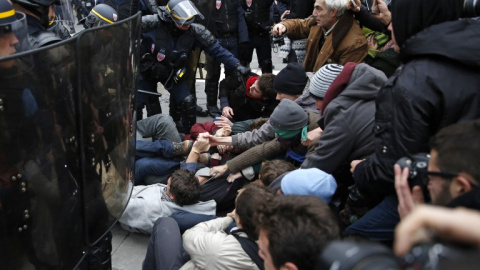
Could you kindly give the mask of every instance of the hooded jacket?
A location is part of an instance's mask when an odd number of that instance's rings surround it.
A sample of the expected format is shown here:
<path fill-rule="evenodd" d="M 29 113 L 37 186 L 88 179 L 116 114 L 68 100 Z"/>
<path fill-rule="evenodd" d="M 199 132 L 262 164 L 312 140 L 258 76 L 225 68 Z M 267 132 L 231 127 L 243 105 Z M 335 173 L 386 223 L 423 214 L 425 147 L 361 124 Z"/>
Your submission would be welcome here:
<path fill-rule="evenodd" d="M 396 39 L 401 48 L 401 56 L 404 63 L 387 82 L 380 91 L 376 101 L 377 107 L 375 118 L 375 153 L 367 158 L 365 162 L 358 164 L 354 172 L 354 178 L 360 190 L 365 193 L 385 195 L 395 193 L 394 185 L 393 164 L 404 155 L 429 151 L 428 142 L 430 137 L 443 127 L 459 122 L 480 117 L 480 51 L 478 47 L 480 40 L 480 24 L 473 19 L 451 20 L 452 16 L 445 16 L 446 22 L 430 25 L 439 20 L 425 18 L 408 20 L 407 15 L 402 14 L 393 20 L 393 28 Z M 417 7 L 418 2 L 431 2 L 432 6 L 453 2 L 445 0 L 437 1 L 408 1 L 394 1 L 393 14 L 401 14 L 407 4 L 411 10 L 430 7 Z M 424 30 L 418 31 L 418 23 L 426 25 Z M 431 7 L 431 12 L 441 14 L 436 7 Z M 401 16 L 407 21 L 401 22 Z"/>
<path fill-rule="evenodd" d="M 367 156 L 373 152 L 374 133 L 373 132 L 375 109 L 375 99 L 379 90 L 388 78 L 380 71 L 366 64 L 358 64 L 354 69 L 346 87 L 342 92 L 327 105 L 318 123 L 323 130 L 323 135 L 320 137 L 318 146 L 315 148 L 315 152 L 307 156 L 301 167 L 304 168 L 318 168 L 328 173 L 334 173 L 343 163 L 362 158 Z M 334 90 L 331 87 L 328 91 Z"/>

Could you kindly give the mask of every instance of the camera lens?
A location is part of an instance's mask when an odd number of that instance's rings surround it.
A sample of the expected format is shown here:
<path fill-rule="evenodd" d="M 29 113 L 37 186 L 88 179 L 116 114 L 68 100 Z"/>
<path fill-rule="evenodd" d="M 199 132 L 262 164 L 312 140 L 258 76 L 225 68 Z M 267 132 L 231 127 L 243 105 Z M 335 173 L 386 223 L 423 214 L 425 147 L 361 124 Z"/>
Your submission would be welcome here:
<path fill-rule="evenodd" d="M 480 15 L 480 4 L 478 0 L 465 0 L 464 3 L 464 17 L 475 17 Z"/>

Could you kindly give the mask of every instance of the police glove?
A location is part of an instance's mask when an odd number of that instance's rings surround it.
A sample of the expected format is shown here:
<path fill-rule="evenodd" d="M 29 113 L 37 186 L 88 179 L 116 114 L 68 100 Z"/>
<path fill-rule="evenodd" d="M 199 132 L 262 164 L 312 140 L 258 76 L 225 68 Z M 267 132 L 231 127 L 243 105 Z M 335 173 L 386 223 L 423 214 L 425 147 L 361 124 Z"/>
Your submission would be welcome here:
<path fill-rule="evenodd" d="M 245 76 L 246 75 L 247 75 L 251 72 L 250 68 L 244 66 L 239 63 L 238 63 L 235 68 L 238 73 Z"/>

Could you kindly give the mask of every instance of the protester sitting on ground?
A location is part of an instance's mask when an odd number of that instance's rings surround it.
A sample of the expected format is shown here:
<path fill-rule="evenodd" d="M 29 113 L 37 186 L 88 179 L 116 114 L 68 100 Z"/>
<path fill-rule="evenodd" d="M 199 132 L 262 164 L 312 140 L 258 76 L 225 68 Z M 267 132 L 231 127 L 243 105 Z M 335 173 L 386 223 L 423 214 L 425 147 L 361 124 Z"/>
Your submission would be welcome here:
<path fill-rule="evenodd" d="M 296 269 L 303 270 L 314 269 L 313 267 L 317 256 L 321 254 L 323 247 L 332 240 L 339 238 L 340 230 L 335 217 L 328 206 L 319 198 L 313 196 L 291 195 L 281 195 L 275 197 L 271 203 L 262 203 L 255 215 L 256 225 L 259 232 L 259 254 L 264 260 L 265 269 Z"/>
<path fill-rule="evenodd" d="M 225 165 L 217 166 L 212 168 L 211 174 L 223 175 L 228 170 L 232 173 L 236 173 L 243 169 L 256 164 L 260 164 L 262 161 L 274 158 L 283 155 L 289 161 L 295 164 L 300 165 L 304 160 L 308 148 L 300 143 L 307 140 L 307 132 L 317 127 L 315 114 L 308 114 L 295 102 L 287 99 L 283 99 L 271 115 L 269 122 L 278 138 L 261 144 L 249 149 L 225 163 Z M 216 145 L 223 139 L 209 136 L 211 145 Z"/>
<path fill-rule="evenodd" d="M 170 176 L 166 185 L 162 184 L 157 184 L 145 186 L 134 186 L 131 197 L 122 216 L 119 220 L 122 227 L 128 231 L 146 233 L 150 233 L 156 220 L 160 217 L 169 216 L 174 212 L 185 211 L 210 215 L 214 215 L 216 210 L 216 202 L 212 200 L 201 202 L 199 201 L 201 190 L 200 184 L 198 179 L 194 174 L 196 167 L 196 161 L 199 157 L 200 152 L 208 150 L 209 146 L 207 139 L 201 138 L 194 143 L 186 163 L 183 163 L 181 169 L 176 171 Z"/>
<path fill-rule="evenodd" d="M 442 129 L 432 138 L 430 144 L 431 148 L 428 166 L 428 170 L 424 173 L 423 178 L 426 182 L 423 187 L 416 185 L 410 191 L 409 180 L 409 168 L 401 169 L 399 165 L 395 164 L 395 186 L 398 198 L 398 213 L 402 219 L 409 215 L 417 206 L 426 202 L 424 197 L 422 188 L 427 188 L 433 205 L 446 206 L 480 207 L 480 204 L 472 203 L 476 199 L 472 196 L 471 191 L 476 190 L 480 184 L 480 169 L 478 165 L 480 162 L 479 152 L 480 154 L 480 120 L 473 120 L 452 125 Z"/>
<path fill-rule="evenodd" d="M 259 174 L 259 179 L 263 185 L 267 187 L 276 179 L 281 175 L 294 170 L 295 168 L 292 164 L 284 160 L 278 159 L 274 160 L 267 160 L 263 162 L 262 163 L 261 168 Z"/>
<path fill-rule="evenodd" d="M 253 73 L 248 75 L 240 80 L 237 75 L 231 75 L 224 79 L 220 82 L 219 95 L 222 113 L 223 116 L 236 121 L 240 121 L 262 117 L 269 117 L 278 103 L 275 99 L 275 93 L 273 89 L 273 81 L 276 75 L 270 74 L 263 74 L 259 76 Z"/>
<path fill-rule="evenodd" d="M 280 101 L 285 98 L 289 99 L 296 102 L 303 108 L 307 111 L 319 113 L 315 106 L 315 100 L 310 96 L 306 87 L 308 84 L 308 77 L 302 65 L 298 63 L 294 62 L 295 63 L 290 63 L 277 74 L 274 81 L 274 89 L 276 93 L 276 100 Z"/>
<path fill-rule="evenodd" d="M 364 35 L 357 22 L 347 7 L 350 0 L 316 0 L 314 6 L 313 17 L 305 19 L 295 19 L 282 21 L 282 22 L 273 26 L 272 33 L 275 35 L 281 35 L 285 34 L 291 39 L 303 39 L 308 37 L 306 48 L 306 57 L 303 65 L 306 72 L 316 72 L 319 68 L 328 63 L 335 63 L 343 65 L 348 62 L 352 62 L 361 63 L 367 55 L 367 43 Z"/>
<path fill-rule="evenodd" d="M 387 80 L 386 76 L 378 70 L 368 65 L 349 62 L 344 66 L 333 64 L 326 65 L 319 69 L 311 80 L 310 85 L 310 93 L 316 101 L 316 106 L 322 113 L 318 125 L 323 132 L 321 136 L 313 141 L 314 151 L 308 154 L 300 167 L 305 168 L 317 168 L 333 175 L 337 182 L 338 188 L 335 199 L 342 208 L 348 194 L 348 187 L 353 185 L 353 179 L 349 170 L 351 161 L 365 157 L 374 152 L 374 133 L 375 99 L 380 88 Z"/>
<path fill-rule="evenodd" d="M 183 233 L 183 243 L 186 253 L 182 250 L 182 237 L 176 223 L 168 218 L 161 218 L 156 221 L 149 244 L 143 266 L 143 270 L 172 269 L 263 269 L 263 260 L 259 257 L 258 246 L 255 242 L 258 238 L 253 218 L 259 204 L 271 200 L 274 196 L 268 189 L 252 183 L 239 193 L 236 200 L 236 209 L 225 217 L 221 217 L 201 223 Z M 225 230 L 234 222 L 238 226 L 229 232 Z"/>

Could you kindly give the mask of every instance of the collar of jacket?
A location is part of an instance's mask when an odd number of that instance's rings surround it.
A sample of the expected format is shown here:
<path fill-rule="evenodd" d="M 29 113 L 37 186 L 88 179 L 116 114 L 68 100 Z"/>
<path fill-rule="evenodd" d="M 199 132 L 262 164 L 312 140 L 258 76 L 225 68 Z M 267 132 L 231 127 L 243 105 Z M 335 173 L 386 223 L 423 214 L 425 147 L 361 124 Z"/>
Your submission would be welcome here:
<path fill-rule="evenodd" d="M 345 12 L 339 19 L 331 32 L 332 38 L 332 46 L 334 50 L 335 51 L 336 51 L 339 45 L 350 30 L 352 26 L 354 19 L 353 14 L 349 11 L 345 11 Z"/>

